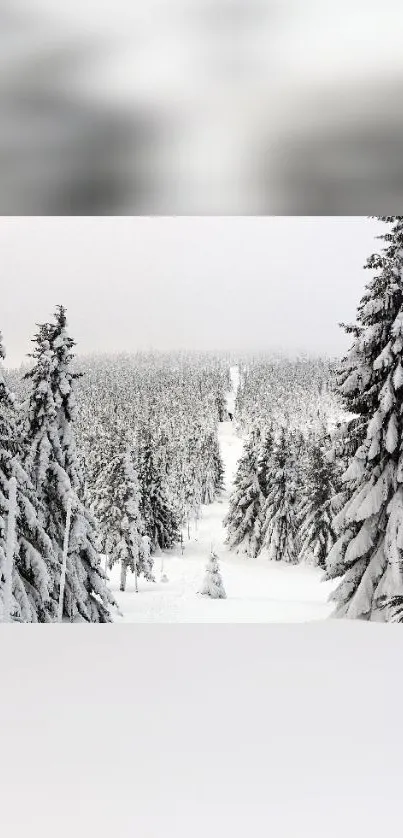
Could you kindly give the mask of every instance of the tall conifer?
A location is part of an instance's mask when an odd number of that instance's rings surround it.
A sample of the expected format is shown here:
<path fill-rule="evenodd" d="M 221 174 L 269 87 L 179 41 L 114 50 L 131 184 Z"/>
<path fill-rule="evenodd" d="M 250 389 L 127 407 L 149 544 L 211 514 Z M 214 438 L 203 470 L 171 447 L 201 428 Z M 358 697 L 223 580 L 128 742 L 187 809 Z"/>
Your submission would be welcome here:
<path fill-rule="evenodd" d="M 26 432 L 27 455 L 26 464 L 44 510 L 44 526 L 51 540 L 57 561 L 52 573 L 51 596 L 53 613 L 59 597 L 63 544 L 66 521 L 67 502 L 70 495 L 74 499 L 68 552 L 63 614 L 65 619 L 98 622 L 110 621 L 110 607 L 115 601 L 106 586 L 97 548 L 95 522 L 83 501 L 83 481 L 75 445 L 74 426 L 76 411 L 74 384 L 79 374 L 72 369 L 74 342 L 67 332 L 66 312 L 63 306 L 57 306 L 54 322 L 41 325 L 34 340 L 33 367 L 26 375 L 31 384 Z"/>
<path fill-rule="evenodd" d="M 377 620 L 387 619 L 387 609 L 381 608 L 382 603 L 403 592 L 403 451 L 402 447 L 403 401 L 403 216 L 380 217 L 391 226 L 389 231 L 380 237 L 386 243 L 383 249 L 369 258 L 366 267 L 374 272 L 358 308 L 356 324 L 346 329 L 354 338 L 352 346 L 342 365 L 339 377 L 339 387 L 346 408 L 357 417 L 354 452 L 343 478 L 347 500 L 333 522 L 339 536 L 327 559 L 329 579 L 338 578 L 342 579 L 332 596 L 336 604 L 336 616 Z"/>

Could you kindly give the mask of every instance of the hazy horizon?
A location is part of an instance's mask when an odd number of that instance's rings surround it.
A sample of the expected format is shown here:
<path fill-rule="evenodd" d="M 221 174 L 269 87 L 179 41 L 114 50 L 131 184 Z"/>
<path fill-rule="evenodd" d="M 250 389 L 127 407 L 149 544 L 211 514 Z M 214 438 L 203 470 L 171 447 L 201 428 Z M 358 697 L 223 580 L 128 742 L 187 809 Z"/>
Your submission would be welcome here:
<path fill-rule="evenodd" d="M 341 356 L 350 341 L 338 324 L 352 321 L 369 275 L 362 269 L 369 254 L 380 247 L 375 238 L 383 229 L 378 221 L 361 217 L 238 217 L 2 218 L 0 224 L 0 251 L 2 255 L 3 308 L 0 326 L 6 350 L 6 367 L 17 367 L 26 362 L 36 324 L 48 320 L 59 302 L 66 306 L 70 332 L 75 340 L 77 355 L 178 350 L 248 352 Z"/>
<path fill-rule="evenodd" d="M 254 357 L 265 356 L 274 360 L 279 359 L 293 360 L 314 359 L 328 361 L 338 360 L 339 355 L 322 352 L 307 352 L 303 350 L 283 351 L 269 347 L 261 349 L 239 349 L 234 348 L 206 349 L 175 347 L 171 349 L 156 349 L 147 347 L 131 350 L 119 350 L 84 352 L 80 352 L 76 345 L 74 354 L 76 359 L 86 361 L 92 359 L 133 357 L 137 354 L 148 355 L 159 355 L 180 353 L 195 354 L 205 354 L 221 356 L 233 356 L 234 362 L 238 356 L 240 360 Z M 7 372 L 13 372 L 30 368 L 33 363 L 28 355 L 24 356 L 21 361 L 14 364 L 10 364 L 7 352 L 5 361 L 0 361 Z"/>

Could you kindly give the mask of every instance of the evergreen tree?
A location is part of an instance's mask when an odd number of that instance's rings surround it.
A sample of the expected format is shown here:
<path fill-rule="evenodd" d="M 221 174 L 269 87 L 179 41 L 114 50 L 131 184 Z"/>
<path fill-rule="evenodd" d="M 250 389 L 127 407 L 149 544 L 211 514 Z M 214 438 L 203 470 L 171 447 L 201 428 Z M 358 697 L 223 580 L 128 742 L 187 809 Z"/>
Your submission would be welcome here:
<path fill-rule="evenodd" d="M 223 524 L 228 530 L 226 542 L 232 548 L 236 548 L 254 558 L 258 555 L 261 545 L 261 518 L 264 501 L 259 482 L 258 471 L 258 449 L 256 439 L 252 434 L 245 446 L 245 451 L 239 462 L 234 482 L 236 490 L 231 494 L 229 510 Z"/>
<path fill-rule="evenodd" d="M 74 341 L 67 334 L 65 308 L 58 306 L 55 315 L 55 322 L 41 325 L 34 341 L 35 347 L 32 354 L 35 364 L 25 377 L 32 382 L 25 438 L 27 448 L 26 467 L 31 476 L 44 510 L 44 526 L 50 538 L 57 561 L 51 572 L 51 615 L 56 614 L 60 587 L 63 545 L 68 497 L 73 497 L 73 510 L 68 552 L 63 614 L 66 619 L 99 622 L 110 621 L 109 607 L 115 602 L 107 588 L 96 545 L 96 532 L 94 520 L 82 501 L 83 482 L 75 445 L 74 428 L 76 409 L 73 389 L 78 374 L 72 371 Z"/>
<path fill-rule="evenodd" d="M 203 470 L 202 475 L 202 485 L 201 500 L 203 504 L 211 504 L 215 499 L 223 490 L 224 467 L 221 456 L 217 437 L 216 433 L 212 432 L 204 436 L 201 453 Z"/>
<path fill-rule="evenodd" d="M 215 433 L 213 443 L 213 455 L 214 477 L 214 483 L 216 495 L 220 495 L 224 491 L 225 485 L 225 468 L 223 460 L 221 454 L 218 439 Z"/>
<path fill-rule="evenodd" d="M 258 456 L 258 478 L 263 497 L 266 499 L 269 491 L 269 478 L 271 466 L 274 443 L 274 434 L 271 426 L 269 426 L 264 433 Z"/>
<path fill-rule="evenodd" d="M 292 443 L 284 428 L 282 428 L 279 439 L 274 446 L 272 457 L 272 462 L 267 481 L 268 487 L 268 493 L 262 515 L 262 540 L 263 548 L 267 550 L 269 559 L 294 563 L 298 562 L 297 497 L 297 471 L 292 448 Z"/>
<path fill-rule="evenodd" d="M 212 549 L 206 568 L 206 572 L 203 584 L 200 593 L 201 595 L 215 599 L 225 599 L 226 595 L 220 571 L 218 557 Z"/>
<path fill-rule="evenodd" d="M 303 500 L 298 516 L 300 524 L 300 538 L 301 542 L 300 559 L 325 569 L 326 565 L 326 558 L 336 540 L 333 528 L 334 509 L 333 502 L 339 491 L 338 474 L 334 463 L 328 455 L 328 450 L 326 446 L 327 435 L 324 430 L 321 436 L 312 442 L 309 452 L 304 482 Z"/>
<path fill-rule="evenodd" d="M 146 534 L 150 537 L 152 553 L 158 548 L 165 549 L 172 547 L 179 538 L 179 521 L 177 512 L 169 498 L 161 473 L 158 468 L 153 455 L 153 441 L 151 431 L 147 426 L 143 425 L 139 431 L 137 439 L 137 465 L 141 494 L 140 511 L 145 524 Z"/>
<path fill-rule="evenodd" d="M 117 449 L 109 462 L 99 474 L 95 486 L 95 494 L 94 509 L 100 528 L 102 550 L 106 553 L 110 568 L 119 561 L 121 569 L 120 590 L 125 591 L 128 568 L 135 576 L 137 590 L 137 580 L 140 575 L 153 582 L 153 561 L 143 541 L 144 523 L 140 514 L 140 488 L 131 453 L 128 449 L 126 440 L 123 436 L 119 441 Z"/>
<path fill-rule="evenodd" d="M 216 405 L 218 416 L 218 420 L 220 423 L 225 421 L 228 417 L 227 416 L 227 411 L 226 400 L 224 392 L 220 389 L 217 393 L 216 400 Z"/>
<path fill-rule="evenodd" d="M 197 522 L 201 515 L 201 511 L 203 488 L 203 462 L 202 439 L 203 430 L 200 424 L 196 423 L 193 427 L 193 431 L 189 434 L 186 455 L 186 461 L 185 472 L 186 480 L 184 488 L 184 495 L 185 509 L 188 527 L 188 532 L 190 532 L 190 520 Z"/>
<path fill-rule="evenodd" d="M 387 620 L 388 610 L 381 608 L 382 603 L 403 593 L 403 464 L 402 441 L 403 369 L 402 361 L 403 345 L 403 217 L 394 216 L 381 219 L 391 224 L 391 231 L 380 237 L 386 244 L 382 253 L 370 256 L 366 267 L 375 272 L 358 307 L 357 324 L 347 329 L 354 337 L 354 343 L 342 365 L 339 384 L 346 408 L 359 416 L 361 431 L 355 439 L 356 449 L 343 478 L 346 488 L 347 500 L 333 522 L 338 538 L 327 559 L 327 579 L 342 578 L 332 597 L 336 604 L 335 616 L 377 620 Z"/>
<path fill-rule="evenodd" d="M 22 465 L 19 438 L 16 423 L 14 399 L 6 384 L 0 366 L 0 612 L 2 608 L 6 549 L 6 533 L 9 504 L 8 497 L 9 479 L 14 476 L 17 482 L 17 502 L 16 533 L 12 589 L 11 615 L 12 619 L 24 622 L 44 622 L 49 620 L 48 607 L 50 600 L 50 572 L 55 564 L 51 543 L 42 525 L 44 512 L 31 481 Z M 0 360 L 4 360 L 5 353 L 0 332 Z"/>

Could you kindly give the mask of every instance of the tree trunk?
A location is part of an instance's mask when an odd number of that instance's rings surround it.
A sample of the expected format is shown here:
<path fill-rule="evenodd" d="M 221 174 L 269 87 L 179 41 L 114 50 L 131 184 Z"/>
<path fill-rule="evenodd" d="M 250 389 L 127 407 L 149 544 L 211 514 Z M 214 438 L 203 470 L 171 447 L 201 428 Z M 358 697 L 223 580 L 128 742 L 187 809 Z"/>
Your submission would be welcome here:
<path fill-rule="evenodd" d="M 122 560 L 121 564 L 120 585 L 120 591 L 124 592 L 126 587 L 127 571 L 127 566 Z"/>
<path fill-rule="evenodd" d="M 7 523 L 6 560 L 4 590 L 3 613 L 3 622 L 10 622 L 11 616 L 12 586 L 12 579 L 15 550 L 15 538 L 17 506 L 17 483 L 15 477 L 11 477 L 8 484 L 9 508 Z"/>

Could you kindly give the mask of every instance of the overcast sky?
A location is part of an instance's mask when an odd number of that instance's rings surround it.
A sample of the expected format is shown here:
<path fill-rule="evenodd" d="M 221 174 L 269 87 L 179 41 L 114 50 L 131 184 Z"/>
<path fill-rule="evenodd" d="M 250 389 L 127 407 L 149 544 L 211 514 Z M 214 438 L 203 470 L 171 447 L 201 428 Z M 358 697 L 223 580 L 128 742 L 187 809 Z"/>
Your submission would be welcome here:
<path fill-rule="evenodd" d="M 380 243 L 374 240 L 384 227 L 377 221 L 364 218 L 183 217 L 173 218 L 116 217 L 106 218 L 0 218 L 1 329 L 6 347 L 8 367 L 23 362 L 37 323 L 47 320 L 58 302 L 67 306 L 70 330 L 77 343 L 77 352 L 183 348 L 277 349 L 332 354 L 341 354 L 349 342 L 337 323 L 352 320 L 369 275 L 362 267 L 367 257 Z"/>

